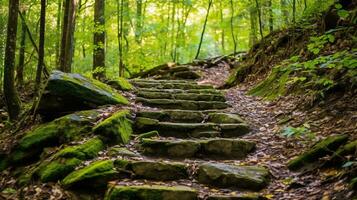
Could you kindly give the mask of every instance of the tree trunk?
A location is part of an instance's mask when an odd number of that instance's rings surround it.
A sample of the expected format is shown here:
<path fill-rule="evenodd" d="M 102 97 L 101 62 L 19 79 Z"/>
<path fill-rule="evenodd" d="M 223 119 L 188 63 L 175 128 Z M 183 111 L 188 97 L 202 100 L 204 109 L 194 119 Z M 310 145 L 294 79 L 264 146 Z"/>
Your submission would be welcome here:
<path fill-rule="evenodd" d="M 16 89 L 14 80 L 15 68 L 15 56 L 16 42 L 17 28 L 18 20 L 19 0 L 9 0 L 8 18 L 7 35 L 6 45 L 5 50 L 4 73 L 4 93 L 5 101 L 9 115 L 10 121 L 14 121 L 19 117 L 21 107 L 21 103 Z"/>
<path fill-rule="evenodd" d="M 45 32 L 46 14 L 46 0 L 41 0 L 41 4 L 40 25 L 39 44 L 39 49 L 38 62 L 36 74 L 35 91 L 35 95 L 38 96 L 39 94 L 39 90 L 41 83 L 41 76 L 43 68 L 44 62 L 44 52 L 45 36 Z"/>
<path fill-rule="evenodd" d="M 225 35 L 224 24 L 223 26 L 224 21 L 223 6 L 221 0 L 220 2 L 220 14 L 221 30 L 221 44 L 223 55 L 225 52 Z"/>
<path fill-rule="evenodd" d="M 293 23 L 295 26 L 296 20 L 296 0 L 293 0 Z"/>
<path fill-rule="evenodd" d="M 230 22 L 231 32 L 233 41 L 234 49 L 234 53 L 233 51 L 234 55 L 235 55 L 237 51 L 237 44 L 235 35 L 234 30 L 234 7 L 233 0 L 230 0 L 231 10 L 231 17 Z"/>
<path fill-rule="evenodd" d="M 249 42 L 250 46 L 255 45 L 257 41 L 257 35 L 256 18 L 256 9 L 253 7 L 251 7 L 250 10 L 250 27 L 251 25 L 250 32 L 250 40 Z"/>
<path fill-rule="evenodd" d="M 280 0 L 281 10 L 282 11 L 284 20 L 286 25 L 289 23 L 289 12 L 287 8 L 287 3 L 286 1 L 288 0 Z"/>
<path fill-rule="evenodd" d="M 268 0 L 269 17 L 269 31 L 272 32 L 273 32 L 274 28 L 274 22 L 273 15 L 272 0 Z"/>
<path fill-rule="evenodd" d="M 0 88 L 4 87 L 3 86 L 3 74 L 4 66 L 3 68 L 4 60 L 4 56 L 5 42 L 5 38 L 6 24 L 4 15 L 0 15 L 0 26 L 4 28 L 2 29 L 0 29 Z"/>
<path fill-rule="evenodd" d="M 26 38 L 26 26 L 25 21 L 22 21 L 21 26 L 21 35 L 19 53 L 19 61 L 17 69 L 17 82 L 18 86 L 22 86 L 24 81 L 23 75 L 25 56 Z M 22 12 L 23 16 L 26 16 L 26 12 L 25 10 Z"/>
<path fill-rule="evenodd" d="M 117 0 L 117 24 L 118 30 L 117 28 L 118 38 L 118 43 L 119 49 L 118 47 L 119 59 L 119 77 L 123 77 L 124 75 L 124 69 L 123 52 L 123 6 L 124 8 L 123 2 L 125 0 Z"/>
<path fill-rule="evenodd" d="M 105 78 L 105 47 L 106 43 L 105 32 L 105 18 L 104 14 L 105 4 L 105 0 L 95 0 L 94 17 L 94 21 L 95 25 L 94 29 L 94 41 L 93 62 L 93 77 L 101 80 Z"/>
<path fill-rule="evenodd" d="M 60 49 L 61 39 L 60 35 L 61 23 L 62 7 L 62 1 L 64 0 L 58 0 L 57 16 L 56 23 L 56 34 L 57 32 L 55 48 L 56 50 L 55 54 L 55 58 L 56 66 L 60 65 L 59 64 L 59 59 Z"/>
<path fill-rule="evenodd" d="M 256 4 L 256 8 L 258 13 L 259 26 L 259 30 L 261 38 L 262 40 L 263 36 L 263 32 L 262 23 L 261 8 L 259 2 L 259 0 L 255 0 Z"/>
<path fill-rule="evenodd" d="M 142 14 L 143 9 L 142 4 L 142 0 L 136 0 L 136 18 L 135 37 L 135 41 L 139 44 L 141 44 L 142 24 L 143 26 L 143 12 Z"/>
<path fill-rule="evenodd" d="M 200 52 L 203 40 L 204 35 L 206 28 L 208 20 L 208 18 L 212 4 L 213 4 L 213 0 L 209 0 L 208 5 L 207 11 L 204 23 L 203 28 L 201 35 L 199 44 L 198 49 L 196 54 L 195 59 L 198 59 Z"/>
<path fill-rule="evenodd" d="M 62 37 L 61 42 L 60 59 L 60 63 L 59 70 L 60 70 L 64 72 L 71 72 L 71 67 L 73 56 L 74 39 L 75 21 L 75 17 L 77 0 L 65 0 L 63 12 L 64 12 L 63 20 L 62 25 Z"/>

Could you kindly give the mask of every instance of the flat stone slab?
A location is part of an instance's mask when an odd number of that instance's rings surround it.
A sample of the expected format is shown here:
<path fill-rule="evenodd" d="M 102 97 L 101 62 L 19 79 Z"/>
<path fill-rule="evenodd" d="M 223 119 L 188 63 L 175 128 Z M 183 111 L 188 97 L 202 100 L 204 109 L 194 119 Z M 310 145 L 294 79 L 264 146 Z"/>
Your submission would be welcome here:
<path fill-rule="evenodd" d="M 109 187 L 104 200 L 163 200 L 198 200 L 198 193 L 195 189 L 184 186 L 171 186 L 151 185 L 129 186 L 124 186 L 116 185 L 118 186 L 109 185 Z"/>
<path fill-rule="evenodd" d="M 160 121 L 173 122 L 182 122 L 199 123 L 203 122 L 205 118 L 205 114 L 203 112 L 199 111 L 179 110 L 162 110 L 158 111 L 140 111 L 136 113 L 136 117 L 141 117 L 155 119 Z"/>
<path fill-rule="evenodd" d="M 172 99 L 183 100 L 202 101 L 218 101 L 225 102 L 226 100 L 224 96 L 220 94 L 202 94 L 178 93 L 171 93 L 153 92 L 139 91 L 135 93 L 137 96 L 149 99 Z"/>
<path fill-rule="evenodd" d="M 138 97 L 137 96 L 136 101 L 137 102 L 141 102 L 143 105 L 152 107 L 156 107 L 166 109 L 171 109 L 192 110 L 200 110 L 219 109 L 224 109 L 229 107 L 227 103 L 223 102 L 215 101 L 196 101 L 184 100 L 164 99 L 149 99 Z"/>
<path fill-rule="evenodd" d="M 181 93 L 188 93 L 193 94 L 191 93 L 202 94 L 222 94 L 221 91 L 214 89 L 190 89 L 186 90 L 178 89 L 165 89 L 147 88 L 139 88 L 141 89 L 137 89 L 137 91 L 139 90 L 145 92 L 153 92 L 170 93 L 176 93 L 174 94 Z"/>
<path fill-rule="evenodd" d="M 264 200 L 265 198 L 257 194 L 249 194 L 249 193 L 247 194 L 229 195 L 212 195 L 206 198 L 206 200 Z"/>
<path fill-rule="evenodd" d="M 141 148 L 144 155 L 158 156 L 172 158 L 190 158 L 194 157 L 201 158 L 226 159 L 241 159 L 246 157 L 248 153 L 252 152 L 255 148 L 255 143 L 247 141 L 235 139 L 222 139 L 216 138 L 218 139 L 196 140 L 176 140 L 154 139 L 143 139 L 141 143 Z"/>
<path fill-rule="evenodd" d="M 164 80 L 148 79 L 132 79 L 128 81 L 132 83 L 132 84 L 139 83 L 181 83 L 192 84 L 196 84 L 198 83 L 194 81 L 182 80 Z"/>
<path fill-rule="evenodd" d="M 135 178 L 141 178 L 145 179 L 154 180 L 166 181 L 171 180 L 188 179 L 189 177 L 188 171 L 186 165 L 183 163 L 174 162 L 166 163 L 168 162 L 146 161 L 129 161 L 129 162 L 125 167 L 126 170 L 131 170 L 134 175 Z"/>
<path fill-rule="evenodd" d="M 190 89 L 213 89 L 213 86 L 211 85 L 202 85 L 187 83 L 168 83 L 164 82 L 158 83 L 160 82 L 155 83 L 143 82 L 134 82 L 133 85 L 138 88 L 147 88 L 166 89 L 181 89 L 185 90 Z"/>
<path fill-rule="evenodd" d="M 156 119 L 140 117 L 136 117 L 136 129 L 135 131 L 139 133 L 143 133 L 151 131 L 158 131 L 160 136 L 165 137 L 187 138 L 192 137 L 190 138 L 213 137 L 221 137 L 230 138 L 242 136 L 250 131 L 248 125 L 242 123 L 238 124 L 227 124 L 205 123 L 185 123 L 165 122 L 161 122 Z M 206 133 L 213 133 L 211 135 Z"/>
<path fill-rule="evenodd" d="M 237 166 L 219 163 L 207 163 L 199 166 L 197 174 L 197 178 L 199 183 L 206 184 L 218 187 L 227 188 L 233 188 L 254 190 L 255 191 L 260 190 L 267 186 L 269 179 L 269 171 L 263 167 L 249 166 Z"/>

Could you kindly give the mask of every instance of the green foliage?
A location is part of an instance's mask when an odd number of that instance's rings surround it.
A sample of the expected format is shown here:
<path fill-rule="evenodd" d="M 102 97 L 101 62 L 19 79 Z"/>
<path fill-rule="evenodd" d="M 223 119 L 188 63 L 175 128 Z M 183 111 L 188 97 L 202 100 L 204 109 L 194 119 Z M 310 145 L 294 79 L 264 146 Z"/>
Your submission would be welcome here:
<path fill-rule="evenodd" d="M 306 123 L 299 127 L 294 127 L 288 126 L 283 129 L 282 131 L 282 135 L 288 137 L 305 137 L 311 140 L 316 138 L 316 135 L 312 132 L 310 130 L 310 125 Z"/>
<path fill-rule="evenodd" d="M 320 51 L 324 48 L 325 44 L 329 43 L 333 43 L 335 42 L 335 38 L 334 35 L 330 34 L 324 34 L 324 35 L 317 37 L 311 37 L 310 40 L 310 44 L 308 44 L 308 50 L 314 54 L 316 55 L 320 53 Z"/>
<path fill-rule="evenodd" d="M 303 62 L 299 62 L 299 57 L 295 56 L 289 59 L 284 61 L 279 65 L 275 67 L 269 77 L 251 90 L 250 89 L 249 94 L 264 97 L 267 99 L 274 99 L 282 95 L 285 95 L 288 90 L 295 88 L 297 93 L 297 88 L 302 92 L 315 97 L 313 99 L 324 98 L 326 93 L 338 85 L 353 88 L 357 86 L 357 56 L 356 51 L 341 51 L 330 55 L 324 56 L 320 56 L 314 59 Z"/>

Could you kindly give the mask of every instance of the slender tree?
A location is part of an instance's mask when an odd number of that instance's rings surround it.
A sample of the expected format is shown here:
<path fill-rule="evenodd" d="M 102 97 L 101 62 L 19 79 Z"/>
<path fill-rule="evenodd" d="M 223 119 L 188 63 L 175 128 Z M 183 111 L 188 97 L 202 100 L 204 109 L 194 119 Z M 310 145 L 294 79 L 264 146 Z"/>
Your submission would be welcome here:
<path fill-rule="evenodd" d="M 269 20 L 269 31 L 272 32 L 273 32 L 274 28 L 274 20 L 273 15 L 272 0 L 268 0 L 268 4 Z"/>
<path fill-rule="evenodd" d="M 222 51 L 224 54 L 225 50 L 225 34 L 224 21 L 224 17 L 223 8 L 222 1 L 220 1 L 220 15 L 221 31 L 221 43 Z"/>
<path fill-rule="evenodd" d="M 280 4 L 281 10 L 283 14 L 283 18 L 285 22 L 286 26 L 289 22 L 289 12 L 287 8 L 287 0 L 280 0 Z"/>
<path fill-rule="evenodd" d="M 16 76 L 17 78 L 17 82 L 19 86 L 22 86 L 23 84 L 24 79 L 23 74 L 25 62 L 25 56 L 26 38 L 26 24 L 24 20 L 22 20 L 21 23 L 21 30 L 19 54 L 19 58 Z M 22 13 L 22 14 L 25 18 L 26 14 L 26 10 L 25 9 Z"/>
<path fill-rule="evenodd" d="M 230 0 L 231 10 L 231 15 L 230 24 L 232 37 L 233 41 L 234 49 L 234 55 L 236 54 L 237 50 L 237 45 L 235 33 L 234 28 L 234 5 L 233 0 Z"/>
<path fill-rule="evenodd" d="M 143 4 L 142 0 L 136 0 L 136 15 L 135 32 L 135 41 L 139 44 L 141 44 L 141 38 L 143 22 Z"/>
<path fill-rule="evenodd" d="M 256 14 L 257 12 L 254 6 L 251 6 L 249 10 L 250 18 L 250 33 L 249 44 L 252 45 L 256 44 L 257 40 L 257 29 L 256 25 L 257 23 L 256 18 Z"/>
<path fill-rule="evenodd" d="M 124 75 L 124 68 L 123 49 L 123 18 L 124 18 L 123 14 L 124 0 L 117 0 L 117 33 L 118 43 L 119 49 L 118 47 L 119 59 L 119 77 L 123 77 Z"/>
<path fill-rule="evenodd" d="M 63 71 L 64 72 L 71 72 L 71 68 L 73 56 L 74 40 L 75 21 L 76 11 L 77 0 L 64 0 L 63 12 L 62 31 L 62 35 L 60 53 L 59 70 Z"/>
<path fill-rule="evenodd" d="M 94 41 L 93 62 L 93 77 L 97 79 L 104 79 L 105 75 L 105 49 L 106 45 L 105 26 L 105 18 L 104 14 L 105 6 L 105 0 L 95 0 L 94 17 L 94 21 L 95 25 L 94 30 Z"/>
<path fill-rule="evenodd" d="M 211 8 L 213 3 L 213 0 L 209 0 L 208 5 L 207 11 L 203 27 L 201 35 L 199 44 L 195 58 L 196 59 L 198 58 L 201 50 L 203 40 L 207 24 L 208 20 L 208 18 L 210 11 Z"/>
<path fill-rule="evenodd" d="M 60 65 L 59 64 L 60 47 L 61 41 L 60 32 L 61 34 L 61 24 L 62 6 L 62 1 L 64 0 L 58 0 L 57 4 L 58 4 L 57 10 L 56 25 L 56 35 L 57 33 L 56 39 L 57 39 L 55 47 L 55 58 L 56 66 Z"/>
<path fill-rule="evenodd" d="M 39 94 L 39 90 L 41 82 L 41 77 L 43 69 L 44 63 L 44 56 L 45 38 L 45 33 L 46 15 L 46 0 L 41 0 L 40 23 L 39 45 L 39 50 L 38 63 L 36 73 L 35 91 L 35 95 L 38 96 Z"/>
<path fill-rule="evenodd" d="M 16 42 L 17 30 L 18 18 L 19 4 L 19 0 L 9 0 L 8 18 L 7 33 L 6 45 L 5 50 L 4 73 L 4 93 L 5 101 L 9 115 L 9 119 L 12 121 L 16 120 L 20 114 L 21 104 L 15 85 L 14 77 L 15 67 L 15 56 Z"/>
<path fill-rule="evenodd" d="M 263 38 L 263 34 L 262 21 L 261 6 L 260 8 L 259 0 L 255 0 L 257 12 L 258 14 L 259 30 L 261 38 L 261 39 Z"/>

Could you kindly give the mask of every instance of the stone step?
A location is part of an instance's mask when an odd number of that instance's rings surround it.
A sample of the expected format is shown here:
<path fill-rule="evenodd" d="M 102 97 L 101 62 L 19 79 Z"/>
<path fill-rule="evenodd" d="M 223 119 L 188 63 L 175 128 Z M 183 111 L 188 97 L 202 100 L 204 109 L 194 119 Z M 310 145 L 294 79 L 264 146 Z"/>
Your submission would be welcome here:
<path fill-rule="evenodd" d="M 166 83 L 164 82 L 160 83 L 140 82 L 136 82 L 132 84 L 138 88 L 147 88 L 166 89 L 180 89 L 184 90 L 193 89 L 213 89 L 215 88 L 211 85 L 202 85 L 187 83 Z"/>
<path fill-rule="evenodd" d="M 156 119 L 160 121 L 175 122 L 182 122 L 195 123 L 210 122 L 222 124 L 220 123 L 244 123 L 246 122 L 242 119 L 236 114 L 230 113 L 224 113 L 218 110 L 197 111 L 183 110 L 156 110 L 154 111 L 138 111 L 136 114 L 137 117 L 142 117 L 147 118 Z"/>
<path fill-rule="evenodd" d="M 164 99 L 149 99 L 138 97 L 137 96 L 136 101 L 136 102 L 140 102 L 144 105 L 147 106 L 160 108 L 167 109 L 171 109 L 192 110 L 200 110 L 219 109 L 223 109 L 228 108 L 228 104 L 224 102 L 216 101 L 198 101 L 184 100 Z"/>
<path fill-rule="evenodd" d="M 198 191 L 192 188 L 185 186 L 177 186 L 179 185 L 174 186 L 154 185 L 115 185 L 112 184 L 108 186 L 108 191 L 107 191 L 104 199 L 107 200 L 198 200 Z"/>
<path fill-rule="evenodd" d="M 257 191 L 262 189 L 268 185 L 269 179 L 270 174 L 268 170 L 262 167 L 252 166 L 238 166 L 220 163 L 206 163 L 199 166 L 197 173 L 197 179 L 199 183 L 205 184 L 222 188 L 232 188 L 245 189 Z"/>
<path fill-rule="evenodd" d="M 228 159 L 242 159 L 246 157 L 248 153 L 252 152 L 255 148 L 255 143 L 248 141 L 241 140 L 235 139 L 230 139 L 214 138 L 216 139 L 194 140 L 185 140 L 155 139 L 142 139 L 140 146 L 141 150 L 144 155 L 172 158 L 195 158 Z"/>
<path fill-rule="evenodd" d="M 128 81 L 133 84 L 138 83 L 183 83 L 192 84 L 196 84 L 198 83 L 194 81 L 182 80 L 165 80 L 149 79 L 132 79 Z"/>
<path fill-rule="evenodd" d="M 225 102 L 226 100 L 224 96 L 220 94 L 219 95 L 215 94 L 198 94 L 180 93 L 176 94 L 172 93 L 152 92 L 139 91 L 135 93 L 137 96 L 149 99 L 171 99 L 184 100 L 203 101 L 218 101 Z"/>
<path fill-rule="evenodd" d="M 223 137 L 225 138 L 238 137 L 248 133 L 249 131 L 249 126 L 244 123 L 225 124 L 209 123 L 184 123 L 164 122 L 160 122 L 159 120 L 141 117 L 136 118 L 135 128 L 137 133 L 143 133 L 156 130 L 158 131 L 160 136 L 165 137 L 187 138 L 190 137 L 194 138 L 209 137 Z"/>
<path fill-rule="evenodd" d="M 147 88 L 140 88 L 136 90 L 138 91 L 147 92 L 154 92 L 167 93 L 174 94 L 181 93 L 198 94 L 216 94 L 220 95 L 222 94 L 221 91 L 214 89 L 190 89 L 186 90 L 178 89 L 165 89 Z"/>
<path fill-rule="evenodd" d="M 185 179 L 189 179 L 190 177 L 188 170 L 188 166 L 184 163 L 176 162 L 145 160 L 138 161 L 132 160 L 124 160 L 120 159 L 114 161 L 114 165 L 120 171 L 127 172 L 131 174 L 131 178 L 136 179 L 142 179 L 160 181 L 165 181 Z"/>

